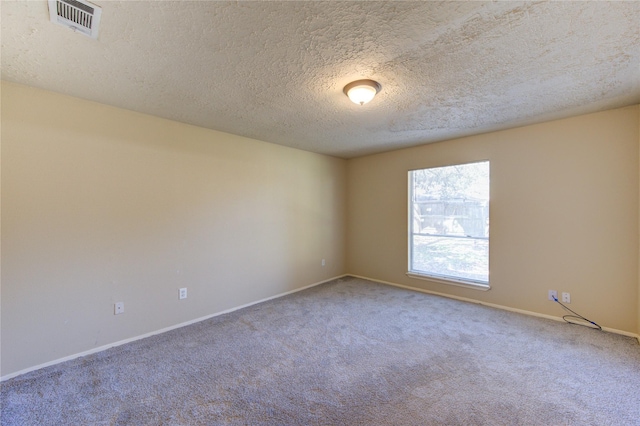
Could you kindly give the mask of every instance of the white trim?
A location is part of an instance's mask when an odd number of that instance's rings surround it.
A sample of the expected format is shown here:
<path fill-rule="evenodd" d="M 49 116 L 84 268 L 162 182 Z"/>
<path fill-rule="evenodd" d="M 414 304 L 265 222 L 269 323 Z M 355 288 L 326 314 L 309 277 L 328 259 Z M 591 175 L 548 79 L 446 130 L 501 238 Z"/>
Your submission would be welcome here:
<path fill-rule="evenodd" d="M 483 291 L 487 291 L 491 289 L 490 285 L 488 284 L 473 281 L 457 280 L 459 279 L 441 277 L 433 276 L 434 275 L 421 274 L 409 271 L 405 274 L 411 278 L 435 282 L 443 284 L 456 286 L 473 289 Z"/>
<path fill-rule="evenodd" d="M 445 297 L 458 300 L 482 305 L 503 310 L 514 312 L 526 315 L 548 319 L 560 322 L 564 322 L 563 318 L 555 316 L 510 307 L 481 301 L 477 300 L 428 290 L 376 279 L 352 274 L 346 274 L 349 276 L 367 280 L 387 285 L 419 292 L 429 294 Z M 640 335 L 638 334 L 622 330 L 606 327 L 602 327 L 603 331 L 636 338 L 640 345 Z"/>
<path fill-rule="evenodd" d="M 302 287 L 252 302 L 235 307 L 199 318 L 164 328 L 137 336 L 112 343 L 61 358 L 31 367 L 0 377 L 0 382 L 37 370 L 81 357 L 97 353 L 115 347 L 176 329 L 190 325 L 221 315 L 274 299 L 278 298 L 304 290 L 317 286 L 321 284 L 348 276 L 347 273 L 339 276 L 334 277 Z"/>

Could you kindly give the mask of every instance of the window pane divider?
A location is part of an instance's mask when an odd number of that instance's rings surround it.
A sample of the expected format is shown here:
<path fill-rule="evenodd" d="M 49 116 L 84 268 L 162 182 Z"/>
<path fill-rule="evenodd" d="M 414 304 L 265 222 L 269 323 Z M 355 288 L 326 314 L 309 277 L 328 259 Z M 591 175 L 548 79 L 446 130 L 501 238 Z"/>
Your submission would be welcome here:
<path fill-rule="evenodd" d="M 467 235 L 450 235 L 442 234 L 420 233 L 412 233 L 412 235 L 435 237 L 444 238 L 460 238 L 469 239 L 480 240 L 484 240 L 488 241 L 490 239 L 487 237 L 479 237 Z"/>

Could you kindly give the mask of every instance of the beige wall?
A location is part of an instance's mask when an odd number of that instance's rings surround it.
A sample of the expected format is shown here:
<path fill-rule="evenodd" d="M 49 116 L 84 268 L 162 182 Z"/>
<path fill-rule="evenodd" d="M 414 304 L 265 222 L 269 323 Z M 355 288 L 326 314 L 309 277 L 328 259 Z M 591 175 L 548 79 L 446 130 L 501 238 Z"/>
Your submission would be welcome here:
<path fill-rule="evenodd" d="M 640 106 L 631 107 L 345 161 L 104 106 L 28 87 L 2 82 L 1 248 L 1 375 L 185 322 L 349 272 L 348 273 L 555 316 L 564 313 L 545 298 L 548 288 L 572 293 L 572 308 L 607 327 L 636 333 L 640 331 Z M 473 161 L 490 158 L 492 170 L 491 241 L 491 291 L 482 292 L 407 278 L 407 170 Z M 113 302 L 125 301 L 125 315 L 113 316 Z M 187 286 L 190 298 L 179 302 L 176 290 Z"/>
<path fill-rule="evenodd" d="M 345 273 L 346 161 L 174 122 L 9 83 L 2 83 L 2 272 L 1 311 L 2 375 L 252 302 Z M 115 317 L 113 303 L 123 300 L 126 313 Z M 188 299 L 178 300 L 179 287 L 188 287 Z"/>
<path fill-rule="evenodd" d="M 640 329 L 638 310 L 639 142 L 639 106 L 609 111 L 349 160 L 348 173 L 347 270 L 352 274 L 559 317 L 564 313 L 559 306 L 547 300 L 547 289 L 571 292 L 573 309 L 604 326 L 633 333 Z M 407 270 L 407 170 L 469 162 L 484 159 L 491 160 L 490 291 L 484 292 L 409 278 L 405 274 Z"/>

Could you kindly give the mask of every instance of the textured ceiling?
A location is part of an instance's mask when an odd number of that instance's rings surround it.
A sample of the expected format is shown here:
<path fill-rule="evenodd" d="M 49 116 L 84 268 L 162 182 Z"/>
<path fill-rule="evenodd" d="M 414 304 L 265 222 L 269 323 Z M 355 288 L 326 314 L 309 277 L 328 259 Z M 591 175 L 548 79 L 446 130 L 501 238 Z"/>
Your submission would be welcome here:
<path fill-rule="evenodd" d="M 97 41 L 50 22 L 46 1 L 35 1 L 1 1 L 2 79 L 21 83 L 124 108 L 270 142 L 346 158 L 612 108 L 640 103 L 640 2 L 352 2 L 94 1 L 104 9 Z M 341 90 L 348 82 L 369 77 L 382 83 L 382 90 L 372 102 L 362 107 L 351 103 Z"/>

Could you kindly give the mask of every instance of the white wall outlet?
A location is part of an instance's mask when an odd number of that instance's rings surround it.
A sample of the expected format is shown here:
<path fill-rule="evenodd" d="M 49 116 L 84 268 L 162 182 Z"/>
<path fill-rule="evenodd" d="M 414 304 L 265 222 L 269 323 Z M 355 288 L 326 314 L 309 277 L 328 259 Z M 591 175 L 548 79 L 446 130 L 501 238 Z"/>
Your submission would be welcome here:
<path fill-rule="evenodd" d="M 562 302 L 565 303 L 569 304 L 571 303 L 570 298 L 570 293 L 566 292 L 563 292 L 562 295 Z"/>
<path fill-rule="evenodd" d="M 324 267 L 326 263 L 324 258 L 323 260 L 322 258 L 321 262 L 321 266 Z"/>
<path fill-rule="evenodd" d="M 558 294 L 556 290 L 549 290 L 548 293 L 548 300 L 553 301 L 555 301 L 557 298 Z"/>
<path fill-rule="evenodd" d="M 116 302 L 114 306 L 114 315 L 116 315 L 124 313 L 124 303 L 122 302 Z"/>
<path fill-rule="evenodd" d="M 186 299 L 187 297 L 187 288 L 180 288 L 179 291 L 179 299 Z"/>

